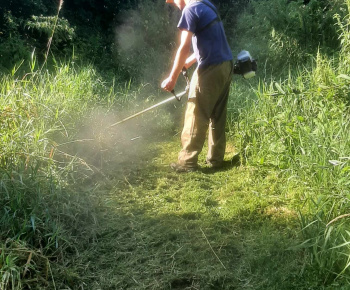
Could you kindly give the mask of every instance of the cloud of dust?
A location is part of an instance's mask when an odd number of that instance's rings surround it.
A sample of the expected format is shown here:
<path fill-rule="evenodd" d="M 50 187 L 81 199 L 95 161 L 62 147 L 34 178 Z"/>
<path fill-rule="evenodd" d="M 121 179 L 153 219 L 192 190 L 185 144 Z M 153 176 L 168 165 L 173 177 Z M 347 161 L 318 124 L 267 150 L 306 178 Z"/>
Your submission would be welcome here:
<path fill-rule="evenodd" d="M 128 111 L 107 111 L 102 108 L 96 108 L 92 111 L 84 118 L 85 122 L 78 126 L 78 132 L 74 139 L 82 141 L 80 142 L 74 142 L 61 147 L 60 150 L 68 153 L 84 161 L 95 173 L 99 172 L 106 176 L 115 177 L 118 173 L 127 174 L 131 171 L 139 170 L 143 170 L 145 164 L 151 164 L 152 160 L 158 155 L 156 143 L 168 141 L 174 133 L 172 129 L 173 123 L 172 116 L 167 110 L 166 106 L 146 113 L 135 118 L 118 125 L 111 127 L 111 125 L 143 109 L 144 102 L 140 108 L 136 107 Z M 163 165 L 168 168 L 168 163 Z M 174 105 L 169 103 L 168 107 Z"/>
<path fill-rule="evenodd" d="M 141 162 L 150 162 L 158 154 L 155 149 L 154 143 L 168 141 L 174 135 L 181 131 L 186 95 L 180 104 L 175 100 L 143 114 L 124 123 L 111 127 L 111 125 L 129 116 L 172 96 L 170 93 L 160 92 L 160 82 L 166 77 L 170 70 L 176 48 L 175 42 L 178 35 L 176 25 L 179 18 L 179 11 L 169 7 L 163 2 L 143 1 L 137 11 L 128 11 L 118 18 L 118 25 L 115 29 L 116 48 L 118 65 L 131 76 L 137 78 L 142 83 L 147 85 L 140 88 L 137 96 L 129 96 L 133 107 L 128 109 L 107 110 L 102 108 L 95 108 L 84 118 L 82 124 L 78 125 L 78 132 L 74 139 L 83 141 L 70 143 L 61 149 L 83 160 L 93 169 L 97 169 L 108 175 L 113 175 L 116 171 L 133 170 L 139 166 Z M 181 75 L 175 92 L 182 92 L 186 85 Z"/>
<path fill-rule="evenodd" d="M 140 20 L 140 16 L 139 15 L 136 11 L 132 11 L 131 16 L 123 20 L 123 23 L 116 28 L 115 30 L 116 38 L 116 42 L 118 46 L 119 51 L 124 52 L 125 52 L 129 51 L 135 47 L 141 42 L 142 42 L 142 35 L 138 34 L 136 30 L 135 31 L 135 27 Z"/>
<path fill-rule="evenodd" d="M 132 77 L 143 82 L 160 85 L 161 81 L 166 77 L 170 70 L 173 59 L 176 52 L 176 43 L 179 39 L 179 33 L 176 27 L 180 15 L 179 12 L 165 4 L 163 0 L 157 3 L 150 1 L 141 2 L 137 10 L 128 11 L 119 17 L 119 23 L 115 30 L 115 41 L 117 54 L 116 58 L 119 66 Z"/>

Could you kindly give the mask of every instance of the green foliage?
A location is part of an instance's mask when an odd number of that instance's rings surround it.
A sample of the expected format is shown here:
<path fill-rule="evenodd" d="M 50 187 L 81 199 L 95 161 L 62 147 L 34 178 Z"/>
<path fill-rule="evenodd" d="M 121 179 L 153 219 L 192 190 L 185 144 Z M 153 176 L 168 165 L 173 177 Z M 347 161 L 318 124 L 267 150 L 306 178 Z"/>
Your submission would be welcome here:
<path fill-rule="evenodd" d="M 350 18 L 347 14 L 344 18 L 340 14 L 336 14 L 335 17 L 336 21 L 337 20 L 339 35 L 339 37 L 341 41 L 341 46 L 339 62 L 339 69 L 340 73 L 345 73 L 345 74 L 349 73 L 350 53 Z M 347 10 L 350 11 L 350 3 L 348 0 L 344 0 L 347 6 Z"/>
<path fill-rule="evenodd" d="M 349 75 L 348 28 L 349 15 L 343 19 L 337 16 L 341 37 L 340 41 L 341 47 L 339 58 L 330 58 L 319 51 L 310 69 L 303 68 L 296 74 L 292 74 L 284 81 L 260 82 L 257 98 L 248 100 L 248 105 L 241 112 L 241 118 L 235 124 L 236 138 L 241 143 L 242 156 L 247 158 L 247 162 L 256 166 L 278 168 L 283 171 L 286 178 L 300 181 L 300 186 L 308 188 L 299 196 L 305 203 L 300 209 L 300 221 L 305 240 L 299 247 L 310 249 L 310 254 L 319 273 L 325 277 L 324 284 L 333 283 L 334 279 L 345 281 L 350 278 L 349 263 L 349 221 L 347 215 L 350 209 L 348 203 L 350 172 L 349 168 L 350 144 L 349 132 L 350 128 L 349 105 L 349 95 L 348 88 L 350 79 Z M 346 1 L 348 8 L 350 12 L 350 2 Z"/>
<path fill-rule="evenodd" d="M 0 32 L 0 39 L 2 40 L 0 43 L 0 55 L 1 59 L 0 64 L 0 68 L 1 70 L 5 69 L 9 70 L 17 63 L 29 58 L 30 51 L 25 40 L 20 34 L 18 30 L 20 25 L 15 17 L 10 13 L 6 13 L 5 16 L 4 32 Z"/>
<path fill-rule="evenodd" d="M 121 142 L 121 133 L 116 138 L 109 127 L 116 119 L 122 109 L 138 109 L 140 105 L 149 106 L 154 95 L 141 102 L 141 91 L 133 91 L 130 83 L 121 84 L 114 80 L 107 84 L 90 65 L 86 65 L 80 68 L 74 62 L 57 64 L 53 72 L 37 68 L 37 61 L 33 53 L 29 72 L 23 75 L 21 71 L 27 68 L 14 67 L 10 74 L 2 75 L 0 81 L 0 202 L 2 206 L 0 210 L 0 281 L 1 289 L 19 289 L 35 287 L 42 289 L 78 288 L 81 282 L 76 268 L 66 266 L 76 254 L 80 244 L 87 244 L 94 239 L 98 225 L 97 215 L 100 199 L 95 194 L 94 178 L 111 157 L 103 157 L 106 151 L 114 149 L 113 154 L 120 160 L 120 153 L 115 151 L 116 145 Z M 169 122 L 167 115 L 158 117 L 162 126 Z M 103 112 L 98 113 L 99 107 L 103 107 Z M 147 125 L 149 129 L 158 125 Z"/>
<path fill-rule="evenodd" d="M 40 74 L 35 69 L 35 59 L 32 60 L 31 72 L 17 79 L 18 68 L 14 69 L 11 75 L 1 76 L 0 101 L 0 200 L 1 206 L 0 238 L 1 250 L 0 255 L 1 289 L 21 289 L 32 285 L 43 286 L 49 283 L 54 287 L 51 266 L 59 275 L 61 284 L 67 278 L 58 265 L 64 261 L 65 257 L 74 247 L 74 240 L 69 236 L 81 226 L 81 221 L 87 224 L 93 223 L 93 201 L 87 192 L 76 193 L 65 188 L 74 175 L 74 181 L 80 180 L 90 172 L 89 166 L 62 150 L 59 142 L 69 141 L 74 135 L 76 123 L 86 112 L 89 104 L 95 104 L 103 100 L 96 94 L 100 93 L 110 99 L 114 98 L 106 93 L 104 86 L 91 68 L 77 69 L 69 65 L 62 65 L 56 69 L 55 73 L 44 72 Z M 84 204 L 91 211 L 84 211 Z M 109 89 L 110 94 L 114 91 Z"/>
<path fill-rule="evenodd" d="M 343 0 L 329 1 L 321 1 L 311 0 L 306 6 L 303 1 L 273 0 L 265 1 L 253 1 L 245 13 L 238 20 L 236 32 L 237 43 L 234 43 L 234 47 L 240 49 L 247 49 L 258 59 L 261 65 L 267 65 L 268 69 L 280 74 L 283 70 L 287 71 L 289 67 L 294 67 L 303 62 L 307 62 L 310 54 L 315 54 L 319 48 L 324 52 L 332 54 L 339 44 L 335 23 L 334 14 L 339 13 L 344 14 L 343 5 Z"/>
<path fill-rule="evenodd" d="M 339 289 L 350 277 L 349 231 L 350 127 L 349 111 L 350 53 L 349 15 L 344 16 L 350 8 L 350 1 L 295 1 L 277 0 L 255 1 L 238 20 L 236 49 L 247 49 L 259 60 L 260 66 L 273 67 L 275 72 L 296 65 L 285 80 L 267 81 L 267 72 L 259 82 L 241 80 L 234 83 L 229 106 L 228 137 L 236 142 L 244 166 L 213 172 L 205 170 L 182 177 L 163 169 L 176 158 L 177 150 L 173 144 L 158 143 L 151 150 L 142 143 L 137 146 L 135 141 L 141 136 L 134 127 L 139 127 L 154 139 L 151 128 L 157 128 L 157 136 L 162 137 L 170 124 L 169 115 L 155 111 L 149 117 L 151 122 L 130 123 L 115 132 L 108 127 L 116 118 L 148 106 L 157 101 L 153 86 L 144 86 L 133 92 L 131 82 L 121 83 L 121 79 L 136 79 L 146 82 L 159 81 L 161 73 L 168 67 L 176 48 L 176 24 L 179 14 L 159 1 L 126 2 L 98 1 L 67 1 L 66 18 L 59 18 L 56 27 L 55 7 L 43 1 L 17 1 L 7 1 L 0 9 L 5 12 L 0 20 L 2 65 L 10 72 L 0 77 L 0 205 L 0 289 L 39 288 L 43 289 L 86 288 L 83 282 L 96 288 L 136 288 L 182 289 L 193 287 L 204 289 L 278 289 Z M 53 71 L 40 70 L 32 46 L 45 48 L 55 26 L 54 56 L 63 45 L 75 45 L 86 53 L 77 52 L 78 57 L 91 57 L 109 69 L 115 65 L 119 74 L 107 84 L 91 66 L 79 68 L 73 63 L 61 64 L 53 58 Z M 221 1 L 221 10 L 231 16 L 230 1 Z M 237 7 L 248 5 L 244 0 L 234 2 Z M 233 157 L 235 149 L 229 148 L 228 159 Z M 237 20 L 225 18 L 226 24 L 234 24 Z M 127 139 L 126 151 L 118 148 Z M 296 207 L 299 211 L 300 233 L 298 229 Z M 28 63 L 22 59 L 29 60 L 30 69 L 22 68 Z M 14 3 L 23 9 L 14 9 Z"/>
<path fill-rule="evenodd" d="M 56 27 L 55 24 L 57 11 L 60 1 L 24 0 L 14 0 L 12 1 L 6 1 L 0 8 L 0 55 L 2 56 L 0 60 L 0 66 L 10 69 L 16 62 L 29 59 L 30 52 L 35 48 L 39 58 L 42 58 L 46 53 L 49 40 L 54 27 L 56 31 L 53 40 L 51 51 L 57 58 L 64 57 L 71 54 L 74 45 L 76 55 L 105 65 L 106 62 L 112 63 L 111 48 L 113 41 L 113 28 L 116 16 L 121 9 L 129 9 L 135 6 L 137 1 L 125 1 L 122 3 L 115 3 L 115 1 L 93 1 L 81 1 L 77 0 L 73 1 L 64 1 L 61 13 L 65 16 L 59 17 Z M 94 48 L 94 54 L 90 56 L 89 52 L 90 47 Z M 95 39 L 93 34 L 98 35 Z M 110 57 L 105 57 L 107 53 Z M 92 43 L 88 42 L 92 39 Z"/>
<path fill-rule="evenodd" d="M 272 82 L 269 86 L 262 84 L 256 101 L 251 103 L 251 108 L 242 111 L 243 118 L 237 123 L 237 139 L 241 141 L 243 154 L 251 164 L 264 167 L 276 167 L 284 171 L 286 176 L 292 179 L 297 178 L 309 188 L 300 198 L 305 200 L 309 207 L 301 209 L 304 230 L 307 242 L 303 245 L 312 247 L 314 257 L 322 273 L 335 273 L 349 277 L 347 266 L 349 255 L 341 252 L 340 245 L 348 240 L 347 234 L 348 224 L 344 222 L 327 235 L 329 228 L 325 225 L 336 217 L 349 211 L 347 200 L 350 176 L 348 155 L 349 156 L 350 141 L 349 137 L 350 121 L 347 108 L 343 100 L 348 97 L 348 92 L 344 83 L 343 77 L 336 77 L 335 71 L 325 64 L 329 64 L 320 58 L 312 72 L 301 74 L 297 79 L 291 78 L 285 83 Z"/>
<path fill-rule="evenodd" d="M 2 250 L 0 254 L 0 275 L 1 279 L 0 283 L 1 289 L 21 289 L 22 287 L 21 279 L 20 274 L 20 267 L 17 266 L 17 263 L 18 257 L 10 255 L 9 256 L 6 250 L 8 250 L 2 245 L 1 250 L 2 248 Z"/>
<path fill-rule="evenodd" d="M 30 20 L 26 21 L 24 27 L 36 32 L 40 35 L 44 34 L 46 37 L 46 40 L 50 36 L 57 17 L 50 16 L 46 17 L 42 16 L 35 16 L 33 15 Z M 55 31 L 55 37 L 54 39 L 56 43 L 67 42 L 72 41 L 75 35 L 74 30 L 66 19 L 62 18 L 58 18 L 58 20 Z"/>
<path fill-rule="evenodd" d="M 53 51 L 58 57 L 66 54 L 70 50 L 71 52 L 71 45 L 75 35 L 74 28 L 71 27 L 66 19 L 50 16 L 31 16 L 31 19 L 26 20 L 13 16 L 11 12 L 7 12 L 4 26 L 6 33 L 0 36 L 3 40 L 0 45 L 1 60 L 0 64 L 9 70 L 16 63 L 29 60 L 30 56 L 30 52 L 36 49 L 38 55 L 41 56 L 47 51 L 48 44 L 53 31 L 55 31 L 52 48 Z"/>

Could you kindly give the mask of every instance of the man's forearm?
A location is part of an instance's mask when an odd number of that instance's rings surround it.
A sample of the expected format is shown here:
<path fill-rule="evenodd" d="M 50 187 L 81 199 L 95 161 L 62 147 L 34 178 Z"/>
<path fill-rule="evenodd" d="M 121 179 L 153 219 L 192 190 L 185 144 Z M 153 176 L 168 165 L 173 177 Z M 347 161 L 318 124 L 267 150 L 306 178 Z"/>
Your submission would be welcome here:
<path fill-rule="evenodd" d="M 180 46 L 177 51 L 174 62 L 172 70 L 170 74 L 170 77 L 173 79 L 177 79 L 183 67 L 184 67 L 189 54 L 189 47 L 184 46 Z"/>
<path fill-rule="evenodd" d="M 176 80 L 185 64 L 186 61 L 189 55 L 191 44 L 192 33 L 188 31 L 182 31 L 181 36 L 181 41 L 175 57 L 174 63 L 170 76 L 173 80 Z"/>
<path fill-rule="evenodd" d="M 185 64 L 185 68 L 187 69 L 193 65 L 197 60 L 194 52 L 192 55 L 187 58 Z"/>
<path fill-rule="evenodd" d="M 162 82 L 161 86 L 164 90 L 171 91 L 173 90 L 176 84 L 177 79 L 181 71 L 184 66 L 189 54 L 191 45 L 191 40 L 193 33 L 185 30 L 183 30 L 181 34 L 181 42 L 178 49 L 175 57 L 173 66 L 170 74 L 169 77 Z"/>

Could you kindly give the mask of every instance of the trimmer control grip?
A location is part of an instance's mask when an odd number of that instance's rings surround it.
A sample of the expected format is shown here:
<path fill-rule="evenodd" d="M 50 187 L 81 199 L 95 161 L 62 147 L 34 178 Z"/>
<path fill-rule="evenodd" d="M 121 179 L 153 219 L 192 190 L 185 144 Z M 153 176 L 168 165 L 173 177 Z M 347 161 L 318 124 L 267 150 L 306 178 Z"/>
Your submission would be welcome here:
<path fill-rule="evenodd" d="M 174 89 L 170 92 L 175 96 L 175 98 L 179 101 L 181 101 L 181 97 L 177 96 Z"/>
<path fill-rule="evenodd" d="M 185 91 L 188 91 L 190 87 L 190 83 L 187 70 L 184 66 L 182 69 L 182 73 L 186 81 L 186 87 Z"/>

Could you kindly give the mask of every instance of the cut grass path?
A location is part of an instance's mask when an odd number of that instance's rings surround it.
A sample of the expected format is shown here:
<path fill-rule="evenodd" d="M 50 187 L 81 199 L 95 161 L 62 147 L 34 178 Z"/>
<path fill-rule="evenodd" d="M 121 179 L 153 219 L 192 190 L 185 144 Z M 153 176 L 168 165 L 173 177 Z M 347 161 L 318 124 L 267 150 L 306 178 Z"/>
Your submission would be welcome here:
<path fill-rule="evenodd" d="M 298 222 L 297 209 L 302 202 L 302 189 L 295 183 L 283 179 L 283 174 L 276 169 L 263 167 L 257 168 L 241 165 L 232 165 L 230 161 L 235 152 L 233 148 L 228 147 L 225 167 L 217 171 L 206 168 L 204 162 L 205 150 L 201 155 L 200 164 L 203 168 L 198 172 L 180 174 L 170 171 L 169 164 L 177 159 L 179 148 L 178 136 L 172 142 L 154 143 L 148 146 L 142 146 L 143 157 L 137 156 L 137 161 L 122 162 L 109 171 L 108 177 L 100 186 L 98 193 L 101 199 L 101 209 L 98 229 L 89 242 L 81 246 L 80 255 L 76 262 L 77 269 L 89 289 L 277 289 L 319 289 L 308 264 L 308 255 L 303 249 L 290 249 L 299 243 L 300 228 Z M 129 153 L 134 149 L 130 146 Z"/>

